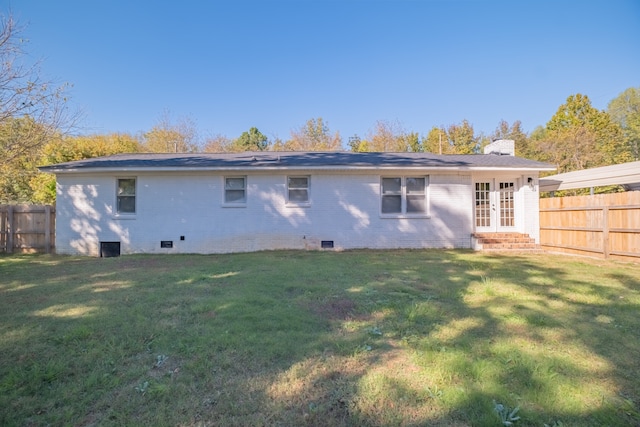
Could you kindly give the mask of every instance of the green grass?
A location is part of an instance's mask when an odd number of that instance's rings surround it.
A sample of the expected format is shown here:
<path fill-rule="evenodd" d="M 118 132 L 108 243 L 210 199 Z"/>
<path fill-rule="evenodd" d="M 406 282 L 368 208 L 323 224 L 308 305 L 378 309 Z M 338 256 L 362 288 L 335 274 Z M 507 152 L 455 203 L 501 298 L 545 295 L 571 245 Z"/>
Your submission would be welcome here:
<path fill-rule="evenodd" d="M 463 251 L 396 251 L 302 252 L 285 251 L 227 255 L 131 256 L 103 259 L 48 256 L 0 256 L 0 426 L 129 425 L 220 426 L 277 425 L 378 426 L 440 425 L 445 426 L 501 426 L 495 404 L 518 409 L 516 426 L 640 426 L 640 265 L 541 254 L 523 255 L 482 254 Z"/>

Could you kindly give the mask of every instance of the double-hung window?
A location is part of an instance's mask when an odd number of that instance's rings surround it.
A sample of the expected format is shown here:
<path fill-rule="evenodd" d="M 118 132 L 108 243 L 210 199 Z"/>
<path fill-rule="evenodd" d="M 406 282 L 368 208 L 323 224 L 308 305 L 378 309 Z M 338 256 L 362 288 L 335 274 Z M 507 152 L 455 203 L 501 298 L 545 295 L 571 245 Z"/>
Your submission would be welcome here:
<path fill-rule="evenodd" d="M 118 178 L 117 181 L 116 208 L 116 214 L 136 214 L 136 178 Z"/>
<path fill-rule="evenodd" d="M 299 205 L 306 205 L 310 203 L 310 196 L 309 192 L 310 188 L 310 176 L 287 176 L 287 190 L 288 196 L 287 200 L 288 204 Z"/>
<path fill-rule="evenodd" d="M 232 177 L 224 177 L 224 184 L 225 187 L 224 192 L 224 204 L 231 206 L 245 206 L 247 201 L 246 188 L 247 180 L 246 176 L 236 176 Z"/>
<path fill-rule="evenodd" d="M 427 203 L 427 198 L 428 176 L 398 176 L 394 177 L 381 177 L 381 214 L 391 216 L 409 215 L 424 216 L 428 216 Z"/>

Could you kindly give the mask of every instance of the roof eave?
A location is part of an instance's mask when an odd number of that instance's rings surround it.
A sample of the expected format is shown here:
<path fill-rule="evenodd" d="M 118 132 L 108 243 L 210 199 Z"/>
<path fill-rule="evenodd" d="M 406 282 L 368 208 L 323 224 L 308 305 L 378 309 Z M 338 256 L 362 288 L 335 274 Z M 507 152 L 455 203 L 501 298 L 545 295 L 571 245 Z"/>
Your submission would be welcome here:
<path fill-rule="evenodd" d="M 207 167 L 104 167 L 78 168 L 58 168 L 46 166 L 38 168 L 43 172 L 58 174 L 117 173 L 165 172 L 223 172 L 230 171 L 234 172 L 265 171 L 327 171 L 357 171 L 380 170 L 399 170 L 444 171 L 514 171 L 533 172 L 554 171 L 555 167 L 539 166 L 462 166 L 458 165 L 454 166 L 389 165 L 377 166 L 369 166 L 255 166 L 251 167 L 241 166 Z"/>

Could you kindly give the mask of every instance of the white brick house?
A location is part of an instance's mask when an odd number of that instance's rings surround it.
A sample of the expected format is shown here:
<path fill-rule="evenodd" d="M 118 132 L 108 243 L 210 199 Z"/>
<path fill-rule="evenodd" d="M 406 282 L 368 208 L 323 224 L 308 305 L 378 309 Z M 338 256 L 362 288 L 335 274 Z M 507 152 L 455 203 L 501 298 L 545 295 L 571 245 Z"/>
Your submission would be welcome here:
<path fill-rule="evenodd" d="M 537 241 L 539 234 L 537 189 L 539 172 L 555 169 L 549 165 L 505 154 L 459 155 L 436 155 L 428 153 L 266 152 L 219 154 L 125 154 L 58 164 L 40 168 L 57 176 L 56 228 L 56 253 L 98 256 L 134 253 L 216 253 L 282 249 L 421 248 L 469 248 L 474 246 L 472 233 L 509 231 L 527 234 Z"/>

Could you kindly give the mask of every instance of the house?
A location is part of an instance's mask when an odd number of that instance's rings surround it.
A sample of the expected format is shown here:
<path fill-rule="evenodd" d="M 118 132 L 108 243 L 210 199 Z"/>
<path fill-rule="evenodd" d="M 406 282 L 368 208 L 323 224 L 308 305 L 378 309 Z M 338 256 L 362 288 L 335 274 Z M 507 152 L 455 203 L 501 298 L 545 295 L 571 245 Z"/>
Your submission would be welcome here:
<path fill-rule="evenodd" d="M 258 152 L 211 154 L 123 154 L 57 164 L 39 168 L 57 175 L 56 223 L 56 253 L 102 256 L 136 253 L 217 253 L 283 249 L 426 248 L 477 248 L 476 233 L 519 232 L 537 242 L 539 238 L 538 202 L 538 178 L 541 171 L 555 170 L 551 165 L 513 156 L 513 141 L 497 141 L 480 155 L 439 155 L 428 153 Z"/>

